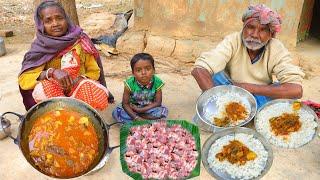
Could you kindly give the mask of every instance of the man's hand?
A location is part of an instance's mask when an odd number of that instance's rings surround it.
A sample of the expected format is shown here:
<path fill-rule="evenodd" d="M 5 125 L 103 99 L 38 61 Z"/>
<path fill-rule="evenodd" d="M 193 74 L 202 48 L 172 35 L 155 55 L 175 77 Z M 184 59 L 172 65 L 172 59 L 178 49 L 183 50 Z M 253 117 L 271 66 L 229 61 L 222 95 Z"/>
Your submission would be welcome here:
<path fill-rule="evenodd" d="M 205 91 L 215 86 L 212 80 L 212 76 L 209 72 L 209 71 L 203 68 L 197 68 L 197 67 L 193 69 L 191 73 L 193 77 L 194 77 L 197 82 L 199 86 L 202 91 Z"/>
<path fill-rule="evenodd" d="M 246 88 L 246 83 L 241 83 L 233 82 L 234 87 L 235 86 L 239 86 L 238 87 L 248 90 Z"/>

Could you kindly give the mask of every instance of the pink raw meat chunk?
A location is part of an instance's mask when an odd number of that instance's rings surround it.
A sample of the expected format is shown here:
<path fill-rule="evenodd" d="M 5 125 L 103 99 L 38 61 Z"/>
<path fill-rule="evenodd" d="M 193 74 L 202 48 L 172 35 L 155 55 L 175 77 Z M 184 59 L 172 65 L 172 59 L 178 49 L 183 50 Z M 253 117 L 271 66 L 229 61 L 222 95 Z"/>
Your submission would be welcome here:
<path fill-rule="evenodd" d="M 197 163 L 198 153 L 196 150 L 196 144 L 193 135 L 179 125 L 167 126 L 166 122 L 158 122 L 151 125 L 147 125 L 132 127 L 130 130 L 130 134 L 127 139 L 127 151 L 125 154 L 125 159 L 131 172 L 140 173 L 144 179 L 148 179 L 152 178 L 159 179 L 181 179 L 189 176 L 191 172 L 195 167 Z"/>

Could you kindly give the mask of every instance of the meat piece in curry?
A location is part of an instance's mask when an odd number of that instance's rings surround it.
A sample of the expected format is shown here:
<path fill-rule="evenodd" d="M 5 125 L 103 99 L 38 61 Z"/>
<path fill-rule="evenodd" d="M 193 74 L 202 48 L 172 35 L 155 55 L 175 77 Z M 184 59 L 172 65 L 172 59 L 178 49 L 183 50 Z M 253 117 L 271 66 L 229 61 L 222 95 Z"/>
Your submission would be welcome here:
<path fill-rule="evenodd" d="M 86 171 L 94 161 L 98 154 L 98 138 L 93 125 L 90 121 L 88 117 L 83 116 L 79 113 L 73 111 L 61 110 L 55 110 L 44 114 L 34 121 L 35 123 L 31 130 L 29 137 L 29 146 L 31 159 L 41 171 L 50 176 L 63 178 L 74 177 Z"/>
<path fill-rule="evenodd" d="M 230 125 L 231 124 L 235 124 L 236 121 L 245 119 L 247 117 L 248 113 L 243 105 L 237 102 L 231 102 L 225 106 L 225 116 L 222 118 L 218 118 L 214 117 L 214 124 L 221 127 L 226 127 Z"/>
<path fill-rule="evenodd" d="M 300 122 L 298 114 L 294 113 L 284 113 L 280 116 L 274 117 L 269 120 L 272 132 L 277 136 L 279 135 L 282 136 L 289 135 L 290 133 L 298 131 L 301 127 L 301 122 Z"/>
<path fill-rule="evenodd" d="M 255 152 L 252 151 L 242 143 L 241 142 L 237 140 L 233 140 L 227 145 L 225 145 L 220 153 L 217 153 L 215 157 L 220 161 L 228 160 L 231 164 L 244 165 L 248 161 L 254 160 L 257 156 Z"/>
<path fill-rule="evenodd" d="M 295 112 L 301 109 L 302 105 L 301 102 L 295 101 L 292 105 L 293 112 L 294 110 Z"/>

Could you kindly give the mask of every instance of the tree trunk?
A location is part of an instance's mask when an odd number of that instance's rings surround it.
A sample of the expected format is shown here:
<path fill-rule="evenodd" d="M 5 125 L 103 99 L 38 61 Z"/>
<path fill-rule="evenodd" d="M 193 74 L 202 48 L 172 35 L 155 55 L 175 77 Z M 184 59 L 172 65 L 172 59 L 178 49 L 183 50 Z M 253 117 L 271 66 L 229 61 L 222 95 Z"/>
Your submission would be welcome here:
<path fill-rule="evenodd" d="M 65 10 L 67 14 L 70 18 L 71 20 L 74 24 L 79 25 L 79 22 L 77 13 L 75 0 L 58 0 L 58 2 L 60 2 Z M 37 7 L 40 3 L 43 0 L 33 0 L 34 7 Z"/>

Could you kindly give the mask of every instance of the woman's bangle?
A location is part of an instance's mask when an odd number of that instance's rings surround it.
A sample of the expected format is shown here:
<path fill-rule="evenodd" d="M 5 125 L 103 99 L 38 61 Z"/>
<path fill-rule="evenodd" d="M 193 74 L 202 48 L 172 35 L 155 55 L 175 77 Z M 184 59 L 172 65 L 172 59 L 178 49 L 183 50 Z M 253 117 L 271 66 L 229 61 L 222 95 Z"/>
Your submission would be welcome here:
<path fill-rule="evenodd" d="M 88 78 L 84 75 L 80 75 L 83 79 L 87 79 Z"/>
<path fill-rule="evenodd" d="M 49 68 L 46 72 L 45 76 L 48 81 L 49 79 L 50 78 L 51 78 L 54 70 L 53 68 Z M 52 70 L 51 74 L 49 78 L 49 76 L 50 70 Z"/>

